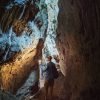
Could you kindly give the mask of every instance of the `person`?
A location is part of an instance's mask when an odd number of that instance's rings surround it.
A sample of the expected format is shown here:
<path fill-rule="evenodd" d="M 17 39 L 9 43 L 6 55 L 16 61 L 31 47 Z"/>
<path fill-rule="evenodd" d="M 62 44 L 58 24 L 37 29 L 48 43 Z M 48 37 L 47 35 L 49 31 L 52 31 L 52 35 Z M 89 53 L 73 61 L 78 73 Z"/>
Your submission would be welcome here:
<path fill-rule="evenodd" d="M 44 85 L 45 89 L 45 100 L 47 100 L 48 96 L 48 89 L 50 89 L 50 94 L 51 100 L 52 100 L 53 94 L 54 81 L 53 68 L 54 66 L 55 68 L 55 65 L 52 61 L 52 57 L 50 56 L 48 56 L 47 59 L 48 62 L 46 67 L 44 71 L 43 70 L 45 81 Z"/>

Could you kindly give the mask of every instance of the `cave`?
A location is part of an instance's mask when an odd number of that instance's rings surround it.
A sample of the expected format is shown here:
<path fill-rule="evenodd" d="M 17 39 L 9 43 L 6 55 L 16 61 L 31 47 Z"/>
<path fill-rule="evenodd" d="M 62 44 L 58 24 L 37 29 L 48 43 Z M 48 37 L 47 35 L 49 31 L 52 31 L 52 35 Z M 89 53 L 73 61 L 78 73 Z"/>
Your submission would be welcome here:
<path fill-rule="evenodd" d="M 55 96 L 54 100 L 100 100 L 100 67 L 99 69 L 100 61 L 100 33 L 99 35 L 100 29 L 100 1 L 98 0 L 0 0 L 0 100 L 26 100 L 25 94 L 28 97 L 29 90 L 29 86 L 36 89 L 32 91 L 34 95 L 35 94 L 44 88 L 41 87 L 39 82 L 40 78 L 40 72 L 39 63 L 42 59 L 45 63 L 46 56 L 50 55 L 54 57 L 56 61 L 58 60 L 60 72 L 61 76 L 55 81 L 55 86 L 54 93 L 59 96 Z M 40 100 L 44 100 L 41 91 L 35 100 Z M 31 99 L 34 100 L 34 98 Z"/>

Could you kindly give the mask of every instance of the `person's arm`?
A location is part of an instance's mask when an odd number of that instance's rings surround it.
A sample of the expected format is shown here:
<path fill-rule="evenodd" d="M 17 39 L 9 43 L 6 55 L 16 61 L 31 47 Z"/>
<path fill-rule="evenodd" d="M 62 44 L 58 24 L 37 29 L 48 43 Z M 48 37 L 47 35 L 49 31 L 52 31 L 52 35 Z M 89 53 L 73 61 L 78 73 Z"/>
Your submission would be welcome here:
<path fill-rule="evenodd" d="M 56 68 L 56 64 L 54 63 L 51 64 Z"/>

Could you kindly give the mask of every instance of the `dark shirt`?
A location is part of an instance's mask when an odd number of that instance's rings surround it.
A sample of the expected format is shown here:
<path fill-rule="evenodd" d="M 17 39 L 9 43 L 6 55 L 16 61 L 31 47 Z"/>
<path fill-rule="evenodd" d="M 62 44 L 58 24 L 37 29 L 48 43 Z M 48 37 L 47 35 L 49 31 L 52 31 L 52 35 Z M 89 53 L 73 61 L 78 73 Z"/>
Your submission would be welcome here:
<path fill-rule="evenodd" d="M 43 72 L 44 72 L 44 76 L 45 80 L 54 79 L 53 71 L 53 67 L 56 65 L 52 62 L 48 62 L 50 63 L 47 63 L 47 67 L 46 68 Z"/>

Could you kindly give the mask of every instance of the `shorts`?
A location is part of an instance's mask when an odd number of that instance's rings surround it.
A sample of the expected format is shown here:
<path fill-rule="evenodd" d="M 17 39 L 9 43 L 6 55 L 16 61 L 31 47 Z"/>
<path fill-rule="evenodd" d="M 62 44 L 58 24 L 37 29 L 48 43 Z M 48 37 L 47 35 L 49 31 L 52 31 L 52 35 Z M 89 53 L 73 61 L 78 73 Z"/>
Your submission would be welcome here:
<path fill-rule="evenodd" d="M 45 82 L 44 86 L 47 87 L 53 87 L 54 85 L 54 79 L 48 79 L 50 80 L 45 80 Z"/>

